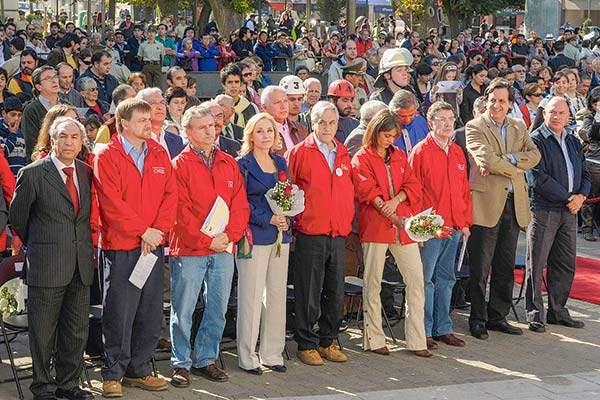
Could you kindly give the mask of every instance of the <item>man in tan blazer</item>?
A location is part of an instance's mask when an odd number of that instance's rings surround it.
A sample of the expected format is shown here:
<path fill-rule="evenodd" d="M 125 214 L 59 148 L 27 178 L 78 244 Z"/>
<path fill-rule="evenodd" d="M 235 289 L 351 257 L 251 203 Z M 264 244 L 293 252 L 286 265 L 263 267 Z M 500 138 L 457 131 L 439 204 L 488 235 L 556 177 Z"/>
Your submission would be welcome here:
<path fill-rule="evenodd" d="M 469 321 L 471 334 L 478 339 L 488 339 L 487 329 L 518 335 L 522 334 L 522 329 L 509 325 L 506 319 L 511 307 L 514 277 L 513 273 L 519 230 L 529 224 L 531 217 L 527 185 L 523 172 L 536 166 L 541 158 L 539 150 L 530 138 L 524 121 L 506 117 L 514 99 L 509 82 L 503 79 L 494 79 L 485 91 L 487 112 L 466 124 L 466 142 L 470 160 L 470 182 L 473 206 L 473 221 L 472 234 L 468 244 L 470 267 L 471 314 Z M 492 270 L 489 301 L 486 306 L 485 295 L 490 266 Z"/>

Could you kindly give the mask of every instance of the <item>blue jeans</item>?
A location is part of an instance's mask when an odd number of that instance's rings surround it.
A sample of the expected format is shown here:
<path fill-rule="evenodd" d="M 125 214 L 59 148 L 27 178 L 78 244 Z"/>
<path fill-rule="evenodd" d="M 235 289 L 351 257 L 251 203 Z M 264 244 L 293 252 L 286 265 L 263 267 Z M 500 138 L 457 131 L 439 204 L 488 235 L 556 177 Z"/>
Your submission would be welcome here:
<path fill-rule="evenodd" d="M 225 315 L 231 288 L 234 266 L 233 255 L 228 253 L 220 253 L 207 256 L 190 256 L 174 257 L 171 262 L 171 305 L 170 328 L 172 344 L 171 364 L 173 368 L 201 368 L 213 363 L 218 356 L 225 322 Z M 191 352 L 190 338 L 192 325 L 192 318 L 202 286 L 205 282 L 204 301 L 205 307 L 201 323 L 195 339 L 193 352 Z"/>
<path fill-rule="evenodd" d="M 450 317 L 450 306 L 453 288 L 456 280 L 454 270 L 455 270 L 456 256 L 460 235 L 459 231 L 454 230 L 451 238 L 445 239 L 429 239 L 420 250 L 423 267 L 425 288 L 425 329 L 427 337 L 444 335 L 453 332 L 453 326 Z"/>

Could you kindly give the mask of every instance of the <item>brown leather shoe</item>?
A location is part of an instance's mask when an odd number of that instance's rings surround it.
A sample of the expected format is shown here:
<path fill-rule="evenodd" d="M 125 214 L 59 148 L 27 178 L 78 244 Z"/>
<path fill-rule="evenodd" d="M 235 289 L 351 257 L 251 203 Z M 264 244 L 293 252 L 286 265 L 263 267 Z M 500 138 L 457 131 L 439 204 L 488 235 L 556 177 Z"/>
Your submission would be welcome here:
<path fill-rule="evenodd" d="M 218 382 L 224 382 L 228 380 L 228 376 L 225 372 L 219 369 L 214 363 L 204 367 L 198 368 L 192 367 L 191 372 L 195 375 L 204 377 L 211 381 Z"/>
<path fill-rule="evenodd" d="M 446 334 L 439 336 L 435 336 L 434 339 L 446 343 L 447 345 L 459 347 L 464 347 L 466 343 L 462 340 L 458 338 L 452 333 L 448 334 Z"/>
<path fill-rule="evenodd" d="M 169 387 L 167 383 L 164 379 L 151 375 L 140 378 L 136 378 L 124 377 L 122 381 L 123 386 L 140 388 L 141 389 L 151 391 L 161 391 L 165 390 Z"/>
<path fill-rule="evenodd" d="M 426 349 L 422 350 L 419 350 L 413 351 L 416 356 L 422 357 L 426 357 L 426 358 L 434 356 L 432 355 L 434 354 L 430 352 Z"/>
<path fill-rule="evenodd" d="M 386 356 L 390 354 L 390 352 L 386 345 L 384 347 L 376 349 L 370 350 L 374 353 L 382 355 L 386 355 Z"/>
<path fill-rule="evenodd" d="M 298 356 L 303 363 L 312 366 L 319 366 L 324 365 L 324 361 L 318 351 L 314 349 L 310 349 L 306 350 L 298 350 Z"/>
<path fill-rule="evenodd" d="M 185 388 L 190 386 L 190 373 L 188 369 L 184 368 L 175 368 L 172 376 L 171 381 L 172 386 L 179 388 Z"/>
<path fill-rule="evenodd" d="M 155 347 L 159 350 L 166 350 L 171 351 L 172 349 L 172 344 L 170 340 L 165 338 L 160 338 L 157 344 L 157 347 Z"/>
<path fill-rule="evenodd" d="M 318 351 L 321 357 L 333 362 L 344 362 L 348 360 L 347 356 L 341 352 L 335 343 L 331 343 L 328 347 L 324 348 L 319 346 Z"/>
<path fill-rule="evenodd" d="M 122 396 L 122 387 L 121 382 L 117 381 L 112 381 L 108 380 L 103 382 L 103 397 L 108 398 L 121 398 Z"/>
<path fill-rule="evenodd" d="M 436 350 L 440 347 L 439 346 L 434 340 L 432 337 L 427 337 L 426 340 L 427 345 L 427 349 L 432 350 Z"/>

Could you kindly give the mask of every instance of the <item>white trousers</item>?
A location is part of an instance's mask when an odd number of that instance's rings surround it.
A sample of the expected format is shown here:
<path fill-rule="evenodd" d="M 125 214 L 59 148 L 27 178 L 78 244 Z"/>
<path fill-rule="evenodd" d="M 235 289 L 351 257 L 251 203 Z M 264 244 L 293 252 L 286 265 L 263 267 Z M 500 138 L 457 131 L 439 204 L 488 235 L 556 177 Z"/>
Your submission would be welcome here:
<path fill-rule="evenodd" d="M 405 335 L 408 350 L 420 350 L 427 349 L 424 321 L 424 288 L 423 269 L 417 244 L 402 245 L 398 244 L 388 244 L 367 242 L 362 244 L 365 265 L 363 295 L 364 324 L 363 345 L 363 350 L 373 350 L 381 348 L 386 345 L 382 324 L 382 311 L 380 295 L 386 252 L 389 249 L 393 256 L 406 285 Z"/>
<path fill-rule="evenodd" d="M 289 250 L 289 244 L 281 244 L 281 256 L 276 258 L 276 244 L 271 245 L 253 245 L 252 259 L 237 259 L 238 275 L 238 288 L 237 345 L 239 360 L 239 366 L 244 369 L 254 369 L 262 365 L 284 365 L 282 354 L 285 344 L 287 281 Z M 258 356 L 255 349 L 260 332 L 260 348 Z"/>

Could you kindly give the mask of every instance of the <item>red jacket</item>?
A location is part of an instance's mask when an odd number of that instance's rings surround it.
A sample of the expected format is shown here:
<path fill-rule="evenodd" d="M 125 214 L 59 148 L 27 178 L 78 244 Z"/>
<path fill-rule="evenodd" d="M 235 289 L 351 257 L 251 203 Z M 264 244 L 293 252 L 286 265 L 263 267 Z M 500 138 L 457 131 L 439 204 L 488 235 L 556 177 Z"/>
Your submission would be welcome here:
<path fill-rule="evenodd" d="M 2 188 L 3 192 L 3 196 L 5 200 L 6 208 L 8 211 L 13 197 L 16 184 L 16 180 L 4 155 L 3 150 L 0 154 L 0 181 Z M 5 251 L 7 246 L 7 238 L 6 227 L 0 234 L 0 252 Z M 2 148 L 0 145 L 0 151 Z"/>
<path fill-rule="evenodd" d="M 415 174 L 423 186 L 423 208 L 433 207 L 444 220 L 446 225 L 459 229 L 472 226 L 472 207 L 470 191 L 468 180 L 466 161 L 462 150 L 454 141 L 450 146 L 447 154 L 436 142 L 430 132 L 427 137 L 414 147 L 409 157 L 409 161 Z"/>
<path fill-rule="evenodd" d="M 292 182 L 305 192 L 305 211 L 295 218 L 294 225 L 298 231 L 308 235 L 317 235 L 346 236 L 351 232 L 354 213 L 354 188 L 352 182 L 350 158 L 346 147 L 336 139 L 337 150 L 333 173 L 330 169 L 329 165 L 315 142 L 315 136 L 312 134 L 289 150 L 285 155 Z"/>
<path fill-rule="evenodd" d="M 385 162 L 371 145 L 366 148 L 361 148 L 354 156 L 352 164 L 356 193 L 359 205 L 359 234 L 361 242 L 387 243 L 391 244 L 396 243 L 397 228 L 373 206 L 372 202 L 379 195 L 385 202 L 391 199 L 389 179 Z M 406 193 L 407 199 L 399 204 L 396 210 L 396 215 L 407 217 L 419 213 L 421 209 L 421 202 L 422 188 L 409 165 L 403 151 L 392 145 L 390 167 L 395 197 L 401 190 Z M 412 242 L 403 228 L 399 232 L 400 243 L 404 245 Z"/>
<path fill-rule="evenodd" d="M 362 41 L 362 39 L 358 38 L 355 41 L 357 49 L 357 56 L 359 57 L 363 57 L 364 53 L 368 50 L 373 46 L 373 43 L 371 39 L 369 39 L 365 42 Z"/>
<path fill-rule="evenodd" d="M 215 157 L 212 172 L 192 149 L 189 145 L 172 161 L 179 194 L 176 221 L 170 237 L 170 253 L 175 256 L 205 256 L 215 253 L 209 249 L 213 238 L 201 232 L 201 228 L 205 221 L 218 195 L 227 203 L 230 211 L 229 222 L 225 231 L 231 241 L 236 242 L 240 240 L 249 221 L 250 211 L 243 179 L 237 163 L 234 158 L 219 149 L 215 149 Z"/>
<path fill-rule="evenodd" d="M 131 157 L 124 152 L 120 135 L 114 135 L 107 147 L 101 150 L 95 159 L 94 168 L 95 182 L 100 208 L 101 232 L 100 247 L 105 250 L 132 250 L 141 246 L 141 237 L 149 226 L 166 234 L 172 227 L 175 220 L 177 204 L 177 186 L 168 154 L 159 143 L 153 140 L 146 141 L 148 151 L 144 163 L 144 173 L 142 177 Z"/>

